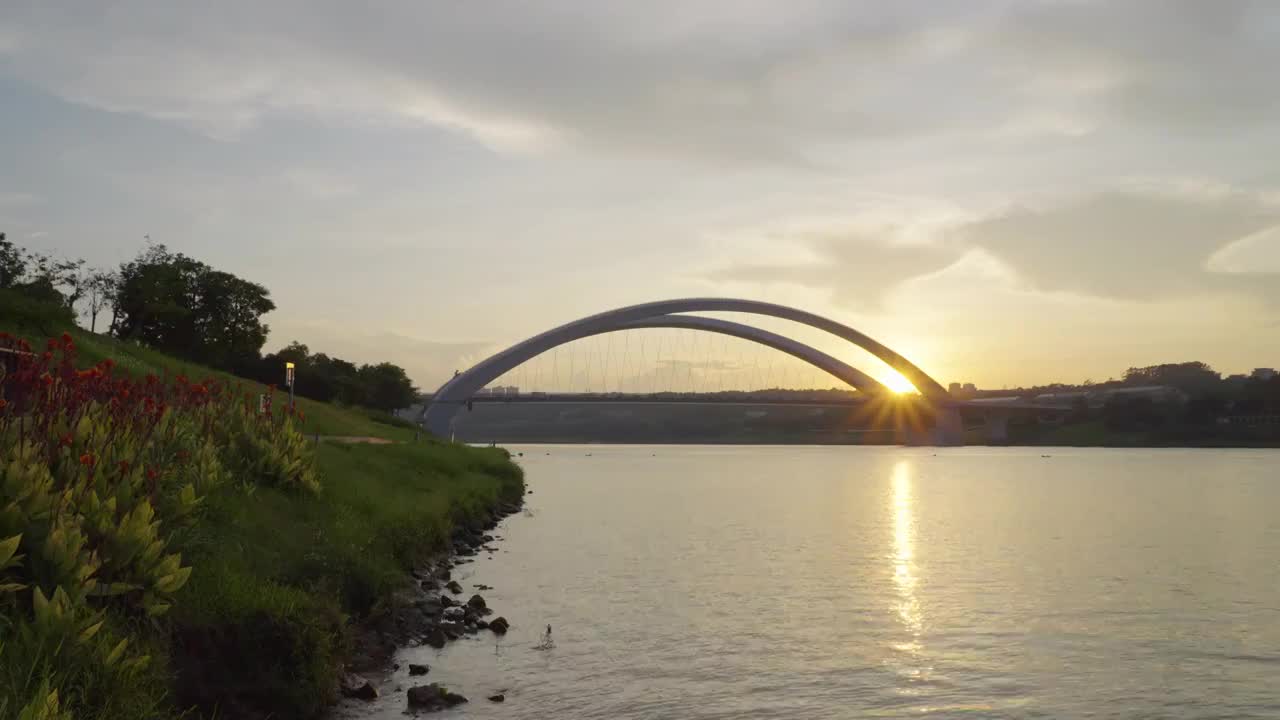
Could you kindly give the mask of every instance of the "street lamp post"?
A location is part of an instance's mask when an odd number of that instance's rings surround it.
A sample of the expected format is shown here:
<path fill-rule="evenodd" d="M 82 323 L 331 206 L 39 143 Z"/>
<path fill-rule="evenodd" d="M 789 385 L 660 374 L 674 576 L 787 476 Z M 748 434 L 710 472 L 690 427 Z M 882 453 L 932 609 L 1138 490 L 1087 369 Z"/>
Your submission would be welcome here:
<path fill-rule="evenodd" d="M 286 384 L 289 389 L 290 399 L 290 411 L 296 411 L 295 388 L 295 363 L 291 362 L 286 362 Z"/>

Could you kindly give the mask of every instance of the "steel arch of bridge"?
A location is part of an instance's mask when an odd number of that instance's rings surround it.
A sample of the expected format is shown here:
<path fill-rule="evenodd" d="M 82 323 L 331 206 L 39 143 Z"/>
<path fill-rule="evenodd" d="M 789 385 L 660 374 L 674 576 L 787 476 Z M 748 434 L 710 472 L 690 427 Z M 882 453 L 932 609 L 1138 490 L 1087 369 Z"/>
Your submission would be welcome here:
<path fill-rule="evenodd" d="M 951 401 L 945 389 L 935 380 L 901 355 L 853 328 L 820 315 L 778 304 L 731 298 L 684 298 L 633 305 L 600 313 L 561 325 L 518 343 L 479 362 L 442 385 L 424 411 L 421 422 L 427 430 L 440 437 L 450 437 L 452 420 L 460 408 L 478 391 L 510 370 L 555 347 L 593 335 L 640 328 L 687 328 L 735 336 L 775 348 L 799 358 L 861 390 L 875 393 L 887 390 L 882 384 L 830 355 L 795 340 L 748 325 L 717 319 L 681 314 L 692 312 L 734 312 L 785 319 L 823 330 L 846 340 L 871 353 L 909 380 L 924 397 L 941 406 L 951 405 Z"/>

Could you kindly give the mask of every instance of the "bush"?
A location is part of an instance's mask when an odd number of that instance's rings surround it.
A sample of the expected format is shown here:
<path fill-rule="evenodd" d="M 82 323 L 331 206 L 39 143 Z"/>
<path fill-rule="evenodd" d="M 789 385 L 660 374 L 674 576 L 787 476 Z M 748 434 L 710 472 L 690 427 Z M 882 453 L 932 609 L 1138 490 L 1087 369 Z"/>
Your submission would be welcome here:
<path fill-rule="evenodd" d="M 125 623 L 163 616 L 193 571 L 170 546 L 171 535 L 192 523 L 208 495 L 230 489 L 233 474 L 245 485 L 260 483 L 293 491 L 318 490 L 310 451 L 285 412 L 278 417 L 238 402 L 219 383 L 115 377 L 111 360 L 85 370 L 76 368 L 74 342 L 66 334 L 37 355 L 26 342 L 0 336 L 11 362 L 0 377 L 0 603 L 6 623 L 0 630 L 0 668 L 13 665 L 16 652 L 32 659 L 25 683 L 5 688 L 4 698 L 30 696 L 30 714 L 105 707 L 95 693 L 71 692 L 73 688 L 123 686 L 150 663 L 149 655 L 131 646 L 129 637 L 102 632 L 109 618 Z M 40 678 L 40 686 L 31 689 L 30 678 Z"/>

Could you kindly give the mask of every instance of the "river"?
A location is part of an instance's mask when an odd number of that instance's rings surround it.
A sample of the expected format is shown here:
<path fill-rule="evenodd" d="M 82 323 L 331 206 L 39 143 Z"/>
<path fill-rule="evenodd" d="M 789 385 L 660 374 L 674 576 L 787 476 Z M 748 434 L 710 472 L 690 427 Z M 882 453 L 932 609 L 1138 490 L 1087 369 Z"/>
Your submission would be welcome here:
<path fill-rule="evenodd" d="M 399 660 L 430 663 L 428 678 L 470 696 L 471 702 L 445 715 L 481 718 L 585 718 L 1116 717 L 1225 718 L 1280 717 L 1280 451 L 1122 449 L 616 446 L 518 446 L 529 484 L 528 511 L 503 522 L 499 552 L 454 570 L 469 590 L 475 582 L 496 586 L 482 594 L 514 627 L 501 641 L 488 633 L 435 649 L 406 648 Z M 403 718 L 404 694 L 391 691 L 362 714 L 368 717 Z M 554 649 L 533 649 L 548 623 L 553 627 Z M 401 670 L 387 687 L 416 685 Z M 500 690 L 507 698 L 500 706 L 483 698 Z"/>

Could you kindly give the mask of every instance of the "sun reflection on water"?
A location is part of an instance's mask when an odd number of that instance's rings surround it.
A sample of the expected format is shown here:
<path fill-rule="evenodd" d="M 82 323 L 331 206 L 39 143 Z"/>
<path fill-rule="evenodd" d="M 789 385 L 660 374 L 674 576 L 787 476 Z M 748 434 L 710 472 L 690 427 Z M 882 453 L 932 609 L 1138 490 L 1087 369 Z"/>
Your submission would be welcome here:
<path fill-rule="evenodd" d="M 920 640 L 923 628 L 923 617 L 917 593 L 917 587 L 919 580 L 915 558 L 916 528 L 912 490 L 911 464 L 904 460 L 894 466 L 892 477 L 892 510 L 894 535 L 892 560 L 894 572 L 893 579 L 896 591 L 895 608 L 899 621 L 909 635 L 909 640 L 895 646 L 898 650 L 917 654 L 921 648 Z"/>

